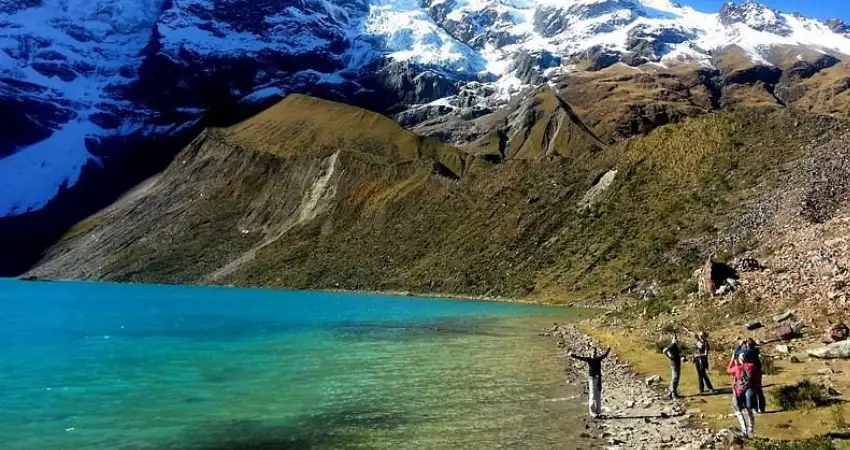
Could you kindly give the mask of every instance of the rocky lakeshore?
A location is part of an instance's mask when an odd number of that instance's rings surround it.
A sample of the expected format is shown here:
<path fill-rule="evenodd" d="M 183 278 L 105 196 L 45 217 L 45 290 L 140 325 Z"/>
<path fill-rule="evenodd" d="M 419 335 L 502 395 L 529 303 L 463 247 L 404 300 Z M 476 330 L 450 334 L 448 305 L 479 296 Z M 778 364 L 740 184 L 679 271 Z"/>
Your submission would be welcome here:
<path fill-rule="evenodd" d="M 723 448 L 726 433 L 710 430 L 701 426 L 699 422 L 700 412 L 696 410 L 686 410 L 682 403 L 667 399 L 664 386 L 659 383 L 650 382 L 631 368 L 628 363 L 618 357 L 615 347 L 603 364 L 603 417 L 599 420 L 586 419 L 587 437 L 598 437 L 601 446 L 611 449 L 702 449 Z M 586 391 L 586 365 L 569 357 L 570 352 L 584 353 L 589 344 L 598 344 L 571 324 L 557 325 L 541 334 L 546 337 L 554 339 L 562 349 L 568 380 Z M 580 398 L 586 403 L 586 394 Z"/>

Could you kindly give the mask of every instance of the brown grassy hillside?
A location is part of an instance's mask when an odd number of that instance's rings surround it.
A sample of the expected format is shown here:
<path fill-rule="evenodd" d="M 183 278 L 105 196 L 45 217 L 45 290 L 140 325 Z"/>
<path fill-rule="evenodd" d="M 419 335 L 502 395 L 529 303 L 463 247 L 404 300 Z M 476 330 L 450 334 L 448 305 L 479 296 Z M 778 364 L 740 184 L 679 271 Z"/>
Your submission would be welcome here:
<path fill-rule="evenodd" d="M 663 127 L 644 137 L 602 147 L 587 133 L 580 140 L 594 145 L 570 145 L 575 126 L 538 128 L 539 119 L 529 126 L 528 142 L 547 142 L 553 149 L 546 158 L 517 158 L 491 165 L 460 151 L 413 135 L 383 117 L 348 106 L 294 96 L 258 116 L 229 129 L 205 131 L 143 194 L 123 200 L 72 233 L 30 274 L 44 277 L 192 283 L 196 282 L 374 290 L 403 290 L 568 299 L 580 296 L 615 293 L 642 280 L 675 281 L 690 273 L 702 258 L 718 249 L 697 243 L 717 232 L 715 226 L 740 208 L 741 202 L 755 195 L 754 186 L 767 186 L 779 176 L 777 162 L 793 159 L 812 142 L 843 130 L 842 122 L 783 109 L 743 110 L 714 114 Z M 530 109 L 538 119 L 554 114 L 558 107 L 543 100 Z M 586 193 L 606 173 L 617 170 L 609 187 Z M 547 147 L 518 146 L 515 154 Z"/>

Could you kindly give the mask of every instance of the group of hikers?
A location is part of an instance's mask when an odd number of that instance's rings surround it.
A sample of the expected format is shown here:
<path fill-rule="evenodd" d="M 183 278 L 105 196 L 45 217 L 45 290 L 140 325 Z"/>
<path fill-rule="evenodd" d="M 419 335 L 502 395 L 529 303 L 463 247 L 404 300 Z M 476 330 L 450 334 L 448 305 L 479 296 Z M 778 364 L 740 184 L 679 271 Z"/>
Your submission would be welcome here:
<path fill-rule="evenodd" d="M 753 436 L 755 423 L 755 412 L 765 413 L 766 403 L 762 385 L 762 368 L 759 345 L 752 339 L 738 339 L 726 371 L 732 378 L 732 403 L 735 415 L 739 423 L 744 437 Z M 586 356 L 570 353 L 572 358 L 585 362 L 588 366 L 588 379 L 589 411 L 591 418 L 599 418 L 602 413 L 602 361 L 609 355 L 611 347 L 601 353 L 594 347 L 590 355 Z M 695 342 L 693 360 L 697 374 L 700 395 L 717 394 L 708 375 L 710 346 L 706 332 L 694 333 Z M 674 333 L 669 344 L 662 351 L 669 360 L 671 367 L 671 377 L 668 392 L 669 397 L 674 400 L 680 398 L 678 390 L 683 357 L 678 338 Z"/>

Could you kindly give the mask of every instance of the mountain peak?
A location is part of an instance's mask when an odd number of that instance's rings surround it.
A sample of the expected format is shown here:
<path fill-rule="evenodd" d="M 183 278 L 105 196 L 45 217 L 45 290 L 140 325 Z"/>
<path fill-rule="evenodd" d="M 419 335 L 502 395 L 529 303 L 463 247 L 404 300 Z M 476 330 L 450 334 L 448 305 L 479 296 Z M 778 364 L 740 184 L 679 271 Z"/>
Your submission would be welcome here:
<path fill-rule="evenodd" d="M 777 10 L 772 9 L 765 5 L 751 0 L 747 0 L 742 3 L 727 2 L 722 7 L 719 14 L 720 21 L 723 25 L 728 26 L 740 23 L 758 31 L 769 32 L 783 36 L 788 36 L 792 32 L 785 19 Z"/>

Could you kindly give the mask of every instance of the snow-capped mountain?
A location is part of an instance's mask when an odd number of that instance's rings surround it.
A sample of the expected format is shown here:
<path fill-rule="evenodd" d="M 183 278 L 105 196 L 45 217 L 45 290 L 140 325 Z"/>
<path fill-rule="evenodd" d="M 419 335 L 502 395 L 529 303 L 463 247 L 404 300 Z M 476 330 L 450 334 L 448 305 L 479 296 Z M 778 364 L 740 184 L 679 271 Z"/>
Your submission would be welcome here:
<path fill-rule="evenodd" d="M 429 103 L 445 109 L 501 105 L 528 85 L 543 83 L 551 72 L 596 69 L 620 62 L 630 65 L 672 65 L 686 60 L 709 66 L 716 51 L 736 44 L 753 60 L 769 66 L 769 52 L 776 46 L 805 46 L 817 52 L 850 54 L 847 24 L 837 20 L 824 23 L 794 14 L 781 13 L 752 1 L 724 5 L 719 13 L 709 14 L 666 0 L 26 0 L 0 4 L 0 186 L 0 218 L 42 209 L 62 188 L 74 186 L 86 166 L 98 170 L 101 138 L 124 135 L 177 134 L 211 111 L 226 111 L 235 104 L 260 103 L 297 91 L 363 104 L 390 114 Z"/>

